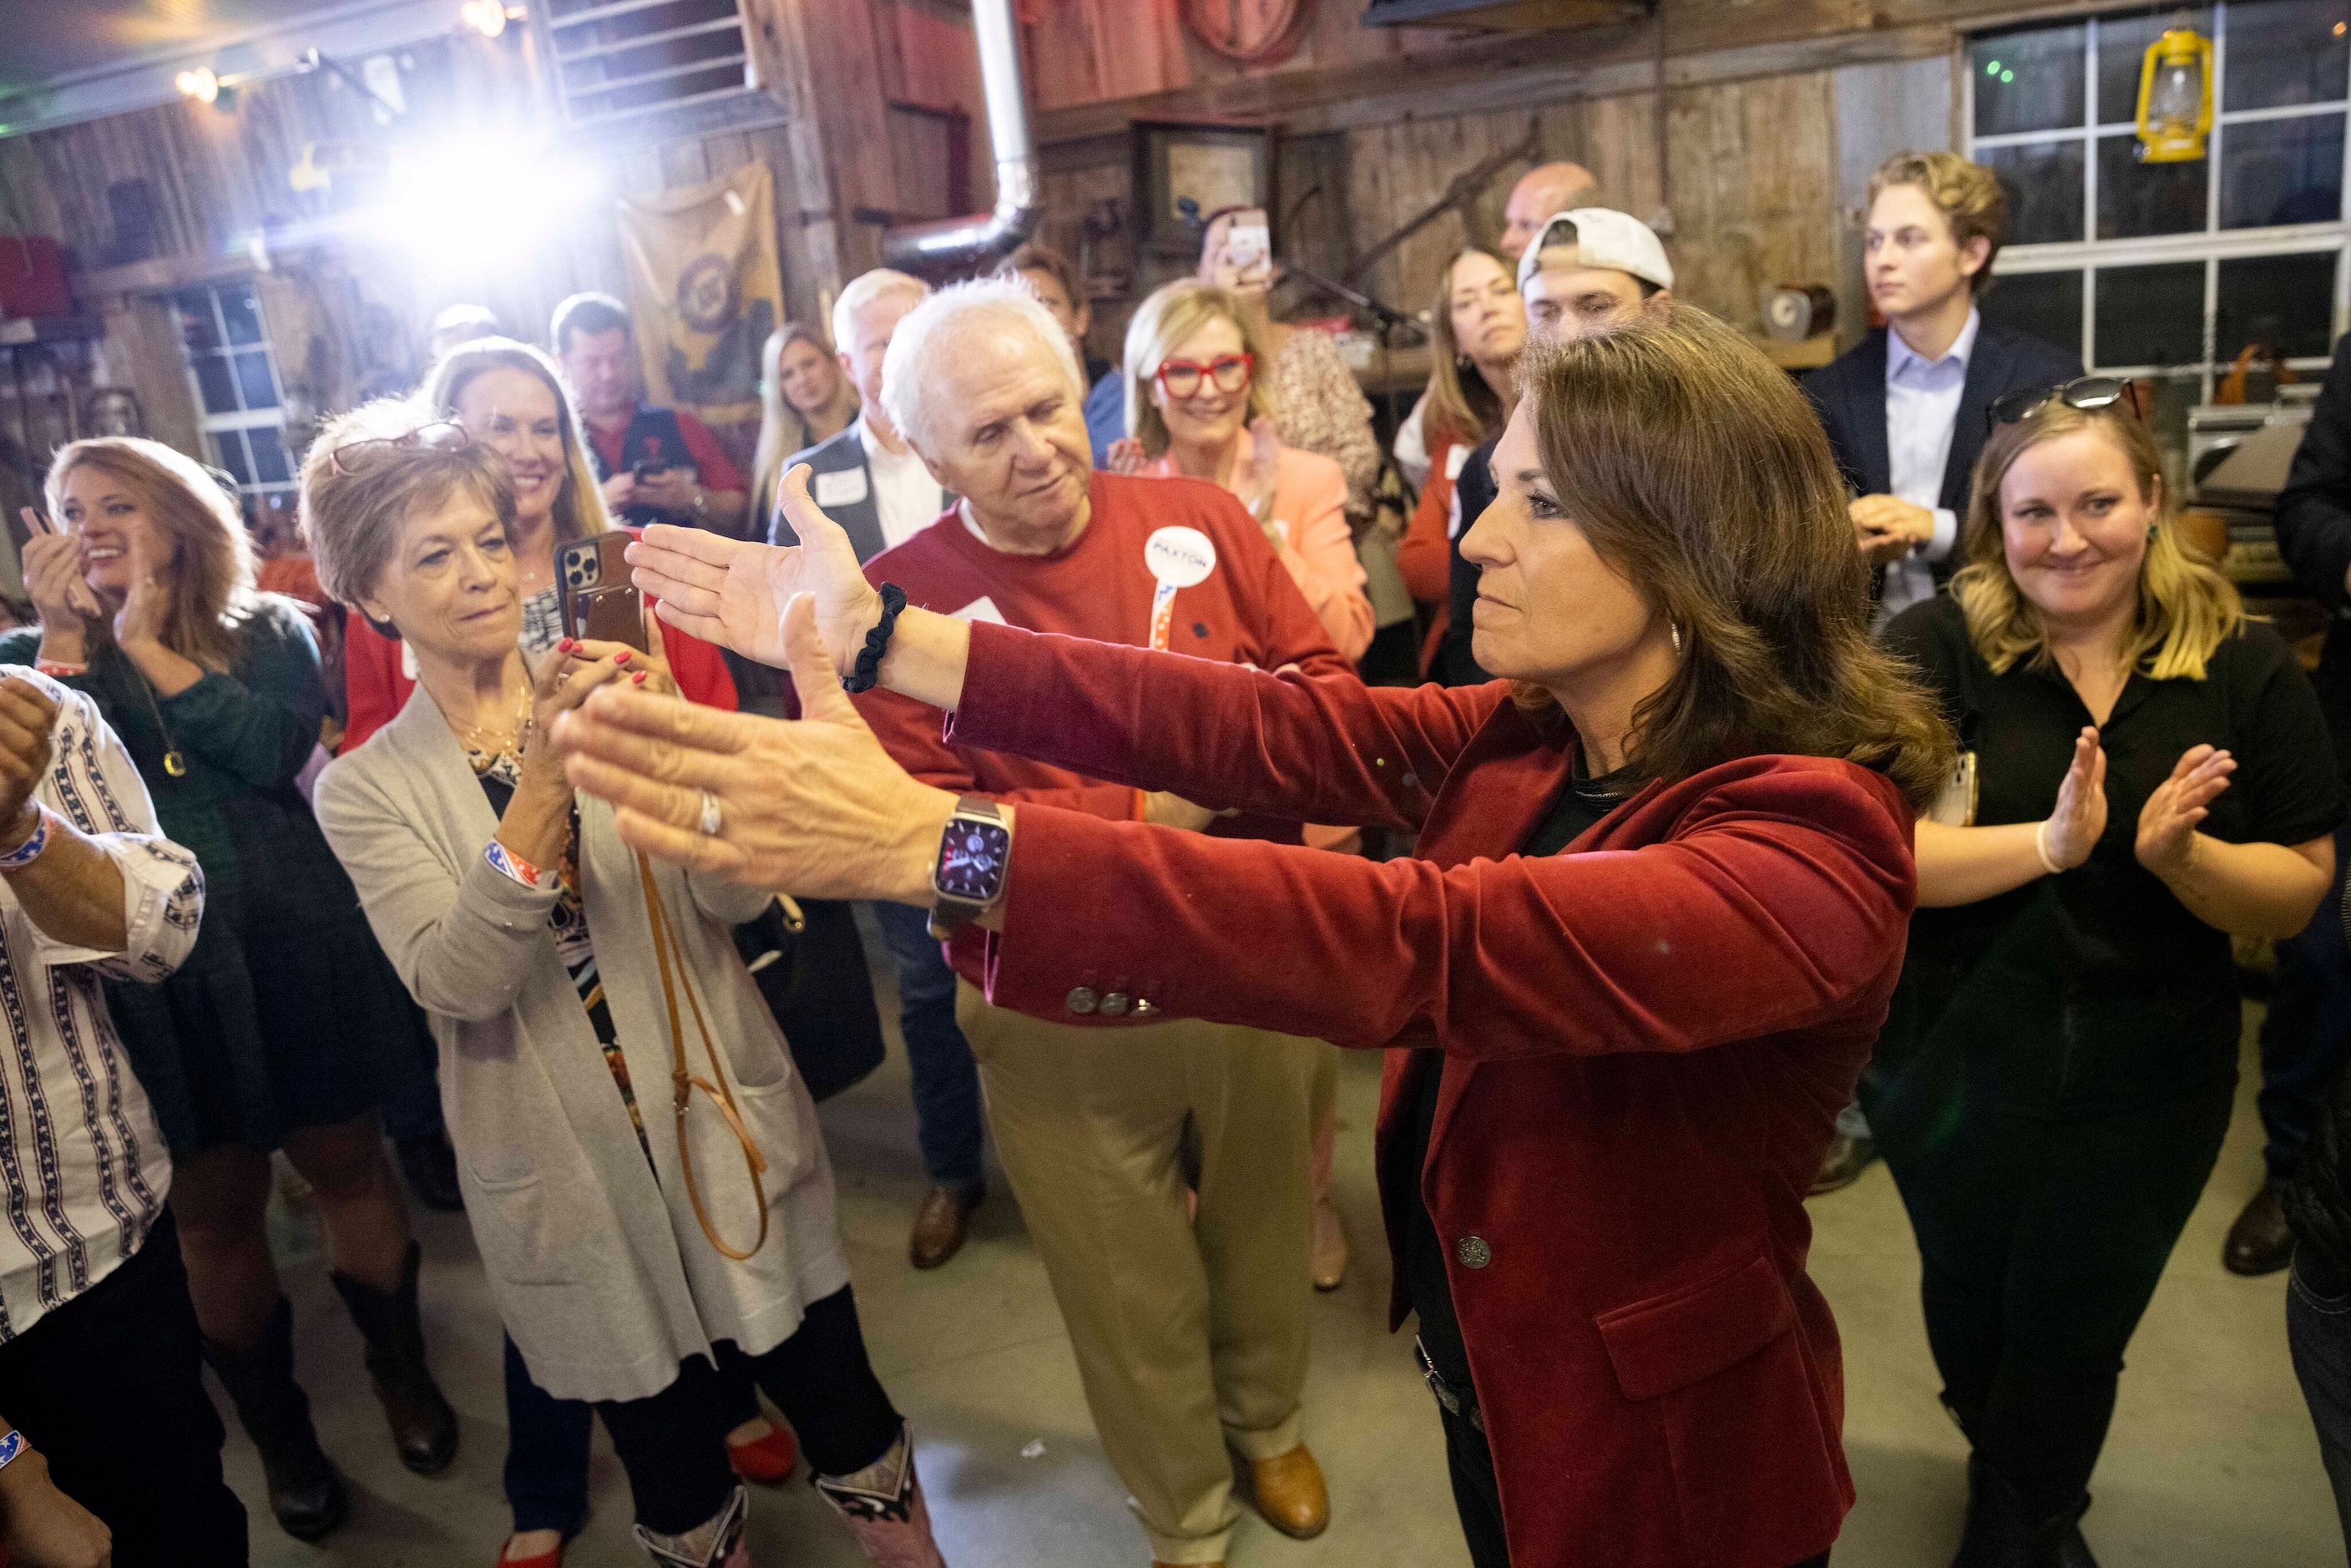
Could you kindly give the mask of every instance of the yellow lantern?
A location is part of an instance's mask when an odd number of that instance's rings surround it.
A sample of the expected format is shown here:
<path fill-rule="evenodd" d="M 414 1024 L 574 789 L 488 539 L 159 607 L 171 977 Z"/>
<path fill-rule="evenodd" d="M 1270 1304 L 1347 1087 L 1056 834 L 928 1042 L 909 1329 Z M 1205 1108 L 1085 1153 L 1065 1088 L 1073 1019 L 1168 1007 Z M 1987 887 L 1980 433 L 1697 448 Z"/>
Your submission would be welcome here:
<path fill-rule="evenodd" d="M 2168 29 L 2145 51 L 2137 110 L 2137 129 L 2139 160 L 2152 163 L 2199 161 L 2205 157 L 2212 120 L 2212 44 L 2189 26 Z"/>

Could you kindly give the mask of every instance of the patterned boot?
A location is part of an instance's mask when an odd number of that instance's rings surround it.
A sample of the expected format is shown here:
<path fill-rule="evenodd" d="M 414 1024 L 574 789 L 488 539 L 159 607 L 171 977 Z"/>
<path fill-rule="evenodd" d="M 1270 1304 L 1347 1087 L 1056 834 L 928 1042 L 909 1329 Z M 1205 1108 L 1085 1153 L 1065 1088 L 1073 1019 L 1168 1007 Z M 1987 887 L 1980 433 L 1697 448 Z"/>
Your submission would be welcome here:
<path fill-rule="evenodd" d="M 657 1568 L 751 1568 L 747 1538 L 747 1491 L 738 1483 L 717 1516 L 683 1535 L 668 1535 L 652 1531 L 640 1523 L 634 1527 L 635 1537 Z"/>
<path fill-rule="evenodd" d="M 897 1438 L 880 1458 L 852 1474 L 838 1477 L 811 1475 L 812 1484 L 849 1525 L 866 1557 L 881 1568 L 947 1568 L 935 1541 L 916 1474 L 910 1431 L 903 1423 Z"/>

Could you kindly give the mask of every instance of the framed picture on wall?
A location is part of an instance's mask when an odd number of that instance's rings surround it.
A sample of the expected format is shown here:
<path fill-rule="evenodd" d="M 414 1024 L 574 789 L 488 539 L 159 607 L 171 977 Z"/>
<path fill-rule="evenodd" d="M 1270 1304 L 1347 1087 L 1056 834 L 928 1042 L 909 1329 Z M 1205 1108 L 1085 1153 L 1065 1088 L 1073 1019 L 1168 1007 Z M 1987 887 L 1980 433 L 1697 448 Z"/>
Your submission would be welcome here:
<path fill-rule="evenodd" d="M 1273 132 L 1268 127 L 1156 121 L 1133 122 L 1137 241 L 1145 252 L 1163 256 L 1197 255 L 1204 221 L 1218 210 L 1238 206 L 1273 207 Z"/>

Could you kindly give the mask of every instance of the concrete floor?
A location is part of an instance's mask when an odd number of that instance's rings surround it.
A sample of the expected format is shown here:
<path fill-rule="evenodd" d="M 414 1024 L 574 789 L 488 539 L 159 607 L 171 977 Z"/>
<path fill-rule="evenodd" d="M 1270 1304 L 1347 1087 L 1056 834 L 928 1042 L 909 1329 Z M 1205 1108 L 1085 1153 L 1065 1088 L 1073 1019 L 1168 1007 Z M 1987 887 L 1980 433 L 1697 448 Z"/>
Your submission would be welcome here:
<path fill-rule="evenodd" d="M 1090 1427 L 1060 1318 L 1013 1204 L 998 1185 L 964 1255 L 936 1273 L 915 1274 L 904 1261 L 904 1230 L 923 1189 L 895 1028 L 888 1065 L 820 1112 L 841 1186 L 840 1213 L 876 1370 L 915 1427 L 925 1482 L 946 1558 L 957 1568 L 1099 1568 L 1149 1561 Z M 2241 1281 L 2219 1267 L 2220 1237 L 2260 1176 L 2249 1054 L 2247 1084 L 2223 1158 L 2137 1339 L 2085 1531 L 2105 1565 L 2342 1565 L 2345 1552 L 2313 1434 L 2289 1366 L 2283 1325 L 2283 1277 Z M 450 1471 L 427 1480 L 399 1469 L 365 1384 L 357 1333 L 333 1300 L 315 1243 L 298 1217 L 281 1217 L 279 1238 L 298 1314 L 300 1361 L 326 1445 L 353 1482 L 353 1522 L 319 1548 L 293 1543 L 268 1521 L 256 1459 L 231 1418 L 229 1475 L 254 1516 L 254 1563 L 272 1568 L 332 1563 L 389 1568 L 487 1567 L 509 1527 L 498 1485 L 505 1444 L 498 1333 L 462 1217 L 423 1216 L 425 1314 L 438 1373 L 464 1423 L 464 1448 Z M 1848 1453 L 1861 1497 L 1834 1553 L 1838 1568 L 1910 1568 L 1949 1561 L 1964 1499 L 1964 1445 L 1940 1412 L 1916 1298 L 1917 1265 L 1906 1217 L 1882 1165 L 1844 1192 L 1814 1201 L 1813 1273 L 1834 1304 L 1845 1341 Z M 1319 1542 L 1296 1543 L 1246 1518 L 1231 1548 L 1237 1568 L 1465 1568 L 1434 1413 L 1402 1342 L 1385 1334 L 1386 1260 L 1362 1250 L 1345 1289 L 1316 1301 L 1307 1429 L 1332 1488 L 1333 1525 Z M 852 1568 L 863 1561 L 803 1479 L 755 1495 L 757 1562 L 773 1568 Z M 1378 1237 L 1369 1148 L 1379 1063 L 1356 1053 L 1343 1061 L 1337 1199 L 1360 1245 Z M 625 1479 L 599 1432 L 591 1523 L 566 1557 L 570 1568 L 635 1568 Z"/>

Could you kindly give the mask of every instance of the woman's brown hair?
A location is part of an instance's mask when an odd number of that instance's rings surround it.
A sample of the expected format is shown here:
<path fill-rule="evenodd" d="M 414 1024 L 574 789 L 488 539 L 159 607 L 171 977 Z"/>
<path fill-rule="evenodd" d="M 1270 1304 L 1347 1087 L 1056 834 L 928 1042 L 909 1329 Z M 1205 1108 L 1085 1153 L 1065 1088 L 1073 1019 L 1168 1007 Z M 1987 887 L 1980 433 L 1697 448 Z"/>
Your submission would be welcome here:
<path fill-rule="evenodd" d="M 168 648 L 211 672 L 226 673 L 235 664 L 244 626 L 259 604 L 251 547 L 237 501 L 203 465 L 167 445 L 140 437 L 98 437 L 73 442 L 56 454 L 45 481 L 45 498 L 51 518 L 61 517 L 65 487 L 72 474 L 86 467 L 102 472 L 129 494 L 169 546 L 172 557 L 162 571 L 171 599 L 162 639 Z M 102 645 L 111 644 L 110 617 L 89 617 L 89 632 Z"/>
<path fill-rule="evenodd" d="M 551 519 L 556 542 L 560 543 L 609 532 L 615 527 L 604 504 L 574 398 L 555 361 L 537 347 L 501 336 L 471 340 L 452 349 L 434 364 L 415 397 L 429 417 L 456 419 L 455 406 L 466 385 L 483 373 L 499 368 L 515 369 L 539 380 L 555 399 L 564 454 L 563 477 L 552 507 Z"/>
<path fill-rule="evenodd" d="M 1604 560 L 1651 598 L 1679 632 L 1682 654 L 1675 675 L 1637 706 L 1625 747 L 1631 782 L 1677 779 L 1742 756 L 1780 753 L 1843 758 L 1887 775 L 1920 810 L 1949 779 L 1956 742 L 1931 699 L 1902 664 L 1871 642 L 1865 571 L 1854 546 L 1844 488 L 1820 423 L 1796 385 L 1731 327 L 1692 307 L 1677 303 L 1664 315 L 1601 336 L 1530 350 L 1520 367 L 1544 471 L 1562 507 Z M 1548 707 L 1549 694 L 1522 684 L 1516 692 L 1523 707 Z"/>
<path fill-rule="evenodd" d="M 357 610 L 398 549 L 402 530 L 411 516 L 437 509 L 458 497 L 474 500 L 493 512 L 510 541 L 516 517 L 511 477 L 504 461 L 476 444 L 417 440 L 418 432 L 432 434 L 440 416 L 416 400 L 385 397 L 329 420 L 308 450 L 300 471 L 300 520 L 323 588 L 329 595 Z"/>
<path fill-rule="evenodd" d="M 2162 483 L 2159 448 L 2147 425 L 2123 404 L 2082 411 L 2053 399 L 2029 417 L 1999 426 L 1987 441 L 1972 477 L 1971 497 L 1961 542 L 1964 563 L 1951 579 L 1950 591 L 1965 613 L 1971 644 L 1994 673 L 2004 673 L 2022 659 L 2032 669 L 2054 667 L 2038 609 L 2022 594 L 2007 568 L 2000 492 L 2015 459 L 2035 445 L 2088 430 L 2101 431 L 2129 461 L 2145 499 L 2154 497 L 2157 514 L 2139 571 L 2133 622 L 2123 651 L 2125 664 L 2157 679 L 2203 678 L 2208 659 L 2245 619 L 2241 595 L 2222 573 L 2187 554 L 2178 540 L 2176 501 Z"/>
<path fill-rule="evenodd" d="M 1507 413 L 1501 400 L 1474 364 L 1466 362 L 1451 326 L 1455 269 L 1468 256 L 1484 256 L 1495 263 L 1507 279 L 1512 275 L 1512 265 L 1498 254 L 1480 246 L 1468 246 L 1455 255 L 1443 268 L 1430 309 L 1431 363 L 1423 427 L 1432 449 L 1442 438 L 1473 447 L 1499 433 Z"/>

